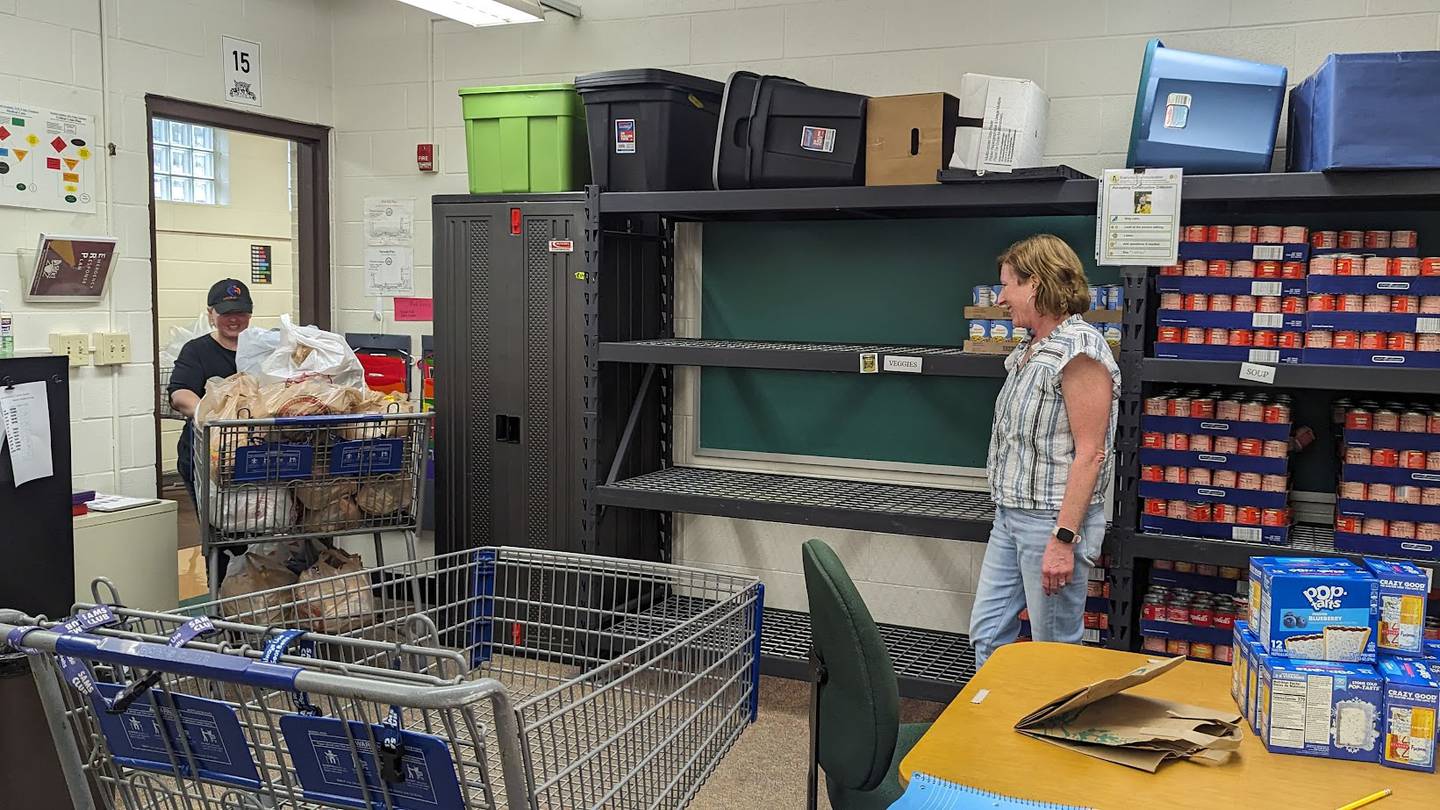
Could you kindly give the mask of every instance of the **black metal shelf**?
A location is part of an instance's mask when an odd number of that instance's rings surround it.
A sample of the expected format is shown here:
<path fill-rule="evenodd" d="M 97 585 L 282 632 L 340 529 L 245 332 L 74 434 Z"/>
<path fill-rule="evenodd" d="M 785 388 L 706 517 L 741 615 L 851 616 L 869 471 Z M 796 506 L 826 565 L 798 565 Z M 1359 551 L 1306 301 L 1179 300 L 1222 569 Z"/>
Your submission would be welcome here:
<path fill-rule="evenodd" d="M 1054 181 L 1000 182 L 900 186 L 601 193 L 601 214 L 659 213 L 679 219 L 711 220 L 726 219 L 766 220 L 986 216 L 1095 215 L 1098 188 L 1096 179 Z M 1287 212 L 1345 210 L 1407 210 L 1440 208 L 1440 170 L 1333 173 L 1288 173 L 1186 176 L 1182 203 L 1189 210 L 1255 211 L 1283 203 Z"/>
<path fill-rule="evenodd" d="M 1291 530 L 1291 542 L 1287 545 L 1275 545 L 1219 539 L 1160 534 L 1133 533 L 1122 543 L 1128 558 L 1161 559 L 1179 559 L 1242 567 L 1247 566 L 1250 556 L 1328 556 L 1358 558 L 1362 556 L 1381 557 L 1386 555 L 1363 555 L 1335 549 L 1332 527 L 1310 524 L 1297 524 Z M 1440 561 L 1424 560 L 1401 557 L 1386 557 L 1390 559 L 1404 559 L 1417 565 L 1440 570 Z"/>
<path fill-rule="evenodd" d="M 683 467 L 673 467 L 597 487 L 596 502 L 608 506 L 709 515 L 774 522 L 976 541 L 987 541 L 995 510 L 988 493 L 798 476 Z"/>
<path fill-rule="evenodd" d="M 1279 387 L 1331 390 L 1412 393 L 1440 393 L 1440 370 L 1431 369 L 1330 365 L 1277 364 L 1274 386 Z M 1245 385 L 1239 376 L 1240 362 L 1146 358 L 1142 361 L 1142 380 L 1150 382 L 1166 382 L 1227 385 Z"/>
<path fill-rule="evenodd" d="M 975 673 L 974 653 L 966 635 L 877 623 L 880 634 L 888 649 L 899 685 L 900 696 L 947 703 L 956 696 Z M 765 674 L 803 680 L 808 678 L 811 631 L 808 613 L 767 608 L 763 616 L 761 644 L 761 671 Z"/>
<path fill-rule="evenodd" d="M 648 363 L 671 365 L 861 373 L 860 353 L 877 353 L 877 367 L 883 369 L 886 355 L 922 358 L 922 376 L 1004 377 L 1004 354 L 973 354 L 954 347 L 890 346 L 859 344 L 834 344 L 770 341 L 669 338 L 626 342 L 600 343 L 599 359 L 603 362 Z"/>

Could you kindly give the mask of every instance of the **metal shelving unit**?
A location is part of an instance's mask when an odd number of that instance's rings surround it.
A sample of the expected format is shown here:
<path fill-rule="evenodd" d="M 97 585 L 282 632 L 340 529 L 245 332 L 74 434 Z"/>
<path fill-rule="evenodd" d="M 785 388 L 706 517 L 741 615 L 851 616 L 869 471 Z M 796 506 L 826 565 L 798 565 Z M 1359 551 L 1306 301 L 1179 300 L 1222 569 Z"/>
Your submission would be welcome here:
<path fill-rule="evenodd" d="M 1147 569 L 1149 559 L 1177 559 L 1222 565 L 1247 566 L 1250 556 L 1282 554 L 1359 557 L 1336 549 L 1332 527 L 1302 523 L 1293 528 L 1289 545 L 1281 546 L 1226 540 L 1139 532 L 1138 457 L 1140 409 L 1147 385 L 1187 384 L 1263 388 L 1240 380 L 1238 362 L 1162 359 L 1144 356 L 1153 335 L 1154 292 L 1147 268 L 1127 268 L 1125 273 L 1127 302 L 1122 345 L 1123 389 L 1117 438 L 1117 500 L 1119 508 L 1114 533 L 1121 567 L 1128 577 L 1112 618 L 1112 627 L 1133 638 L 1138 622 L 1134 609 L 1144 580 L 1133 573 Z M 1184 209 L 1194 216 L 1286 213 L 1297 216 L 1319 213 L 1440 210 L 1440 171 L 1186 177 L 1184 185 Z M 1273 387 L 1318 392 L 1440 394 L 1440 370 L 1331 365 L 1277 364 Z M 1440 570 L 1440 561 L 1410 560 L 1433 570 Z"/>
<path fill-rule="evenodd" d="M 599 360 L 613 362 L 804 371 L 861 373 L 861 354 L 875 353 L 877 366 L 882 367 L 886 356 L 920 357 L 923 361 L 921 374 L 935 376 L 1004 377 L 1004 355 L 968 354 L 955 347 L 887 346 L 856 344 L 834 344 L 769 341 L 670 338 L 664 339 L 603 343 L 599 346 Z"/>
<path fill-rule="evenodd" d="M 1133 558 L 1168 559 L 1173 556 L 1185 559 L 1201 560 L 1219 565 L 1246 566 L 1251 556 L 1293 553 L 1297 555 L 1359 557 L 1353 553 L 1340 551 L 1334 547 L 1333 527 L 1310 524 L 1297 524 L 1292 531 L 1290 545 L 1280 546 L 1230 540 L 1172 535 L 1135 533 L 1125 544 L 1126 553 Z M 1440 561 L 1410 559 L 1417 565 L 1440 571 Z M 1365 555 L 1375 557 L 1383 555 Z"/>
<path fill-rule="evenodd" d="M 987 539 L 995 511 L 988 493 L 797 476 L 687 467 L 672 467 L 600 486 L 595 496 L 604 505 L 797 524 L 978 541 Z"/>
<path fill-rule="evenodd" d="M 1426 394 L 1440 394 L 1440 373 L 1433 369 L 1322 365 L 1278 364 L 1274 386 L 1284 388 Z M 1239 383 L 1239 362 L 1145 358 L 1142 364 L 1142 380 L 1150 382 L 1166 382 L 1204 384 L 1235 385 Z"/>

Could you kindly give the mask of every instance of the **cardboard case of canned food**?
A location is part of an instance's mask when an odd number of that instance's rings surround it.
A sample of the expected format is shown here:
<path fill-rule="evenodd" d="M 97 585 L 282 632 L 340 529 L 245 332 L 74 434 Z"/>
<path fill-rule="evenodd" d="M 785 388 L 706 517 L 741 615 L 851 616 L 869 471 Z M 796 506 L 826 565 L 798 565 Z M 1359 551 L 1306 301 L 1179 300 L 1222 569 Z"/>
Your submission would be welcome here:
<path fill-rule="evenodd" d="M 1288 395 L 1231 391 L 1174 389 L 1144 398 L 1141 422 L 1140 477 L 1138 491 L 1142 500 L 1141 531 L 1279 544 L 1287 544 L 1293 515 L 1289 506 L 1289 456 L 1291 444 L 1292 405 Z"/>
<path fill-rule="evenodd" d="M 1342 559 L 1258 557 L 1251 559 L 1249 615 L 1234 624 L 1231 693 L 1254 731 L 1270 752 L 1380 763 L 1390 767 L 1426 771 L 1435 770 L 1436 714 L 1440 707 L 1440 683 L 1433 654 L 1440 650 L 1420 638 L 1426 624 L 1424 598 L 1415 597 L 1429 587 L 1423 572 L 1410 563 L 1365 558 L 1361 567 Z"/>
<path fill-rule="evenodd" d="M 1008 309 L 997 305 L 1002 285 L 978 285 L 972 289 L 972 306 L 966 307 L 963 313 L 968 322 L 968 338 L 963 349 L 968 352 L 993 354 L 1006 352 L 1028 337 L 1026 329 L 1013 325 Z M 1115 285 L 1091 285 L 1091 308 L 1083 317 L 1095 326 L 1112 348 L 1118 350 L 1121 340 L 1121 323 L 1123 319 L 1124 299 L 1123 286 Z"/>
<path fill-rule="evenodd" d="M 1248 585 L 1245 568 L 1179 560 L 1152 560 L 1146 591 L 1140 609 L 1141 648 L 1146 651 L 1187 657 L 1193 660 L 1229 664 L 1233 658 L 1232 637 L 1234 622 L 1248 613 Z"/>
<path fill-rule="evenodd" d="M 1440 560 L 1440 411 L 1420 404 L 1405 405 L 1364 402 L 1349 407 L 1344 414 L 1341 475 L 1336 502 L 1335 547 L 1347 551 Z"/>
<path fill-rule="evenodd" d="M 1156 283 L 1159 300 L 1153 357 L 1261 362 L 1440 368 L 1440 257 L 1421 257 L 1415 230 L 1308 230 L 1305 226 L 1191 225 L 1184 229 L 1178 264 L 1161 268 Z"/>

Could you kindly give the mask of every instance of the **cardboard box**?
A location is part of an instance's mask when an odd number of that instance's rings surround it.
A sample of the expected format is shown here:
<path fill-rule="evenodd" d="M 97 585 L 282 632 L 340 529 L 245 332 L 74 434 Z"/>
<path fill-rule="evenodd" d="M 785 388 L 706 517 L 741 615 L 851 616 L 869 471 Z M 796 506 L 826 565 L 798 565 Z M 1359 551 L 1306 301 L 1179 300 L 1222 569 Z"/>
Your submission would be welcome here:
<path fill-rule="evenodd" d="M 1120 677 L 1094 682 L 1058 697 L 1021 719 L 1013 728 L 1023 734 L 1102 760 L 1153 772 L 1164 762 L 1181 758 L 1222 765 L 1241 742 L 1240 716 L 1235 713 L 1132 694 L 1122 694 L 1129 688 L 1151 680 L 1185 662 L 1183 656 L 1148 663 Z"/>
<path fill-rule="evenodd" d="M 1380 764 L 1396 768 L 1435 772 L 1436 720 L 1440 705 L 1440 674 L 1422 660 L 1382 656 L 1377 667 L 1384 679 L 1384 743 Z"/>
<path fill-rule="evenodd" d="M 967 73 L 962 76 L 960 98 L 960 125 L 956 128 L 954 153 L 949 164 L 951 168 L 1004 173 L 1014 169 L 1041 166 L 1044 152 L 1049 99 L 1040 86 L 1031 80 Z"/>
<path fill-rule="evenodd" d="M 1248 720 L 1251 713 L 1246 698 L 1248 691 L 1249 664 L 1246 651 L 1247 647 L 1248 623 L 1243 620 L 1234 621 L 1233 632 L 1231 670 L 1231 695 L 1241 712 L 1242 717 Z"/>
<path fill-rule="evenodd" d="M 1252 557 L 1252 575 L 1259 574 L 1260 601 L 1257 624 L 1251 625 L 1270 656 L 1312 660 L 1373 663 L 1376 656 L 1378 582 L 1369 572 L 1342 558 L 1324 559 L 1271 557 L 1257 565 Z"/>
<path fill-rule="evenodd" d="M 933 184 L 938 182 L 937 173 L 948 165 L 954 150 L 956 123 L 959 116 L 959 99 L 944 92 L 871 98 L 867 106 L 866 131 L 865 182 L 867 186 Z"/>
<path fill-rule="evenodd" d="M 1401 656 L 1420 657 L 1424 655 L 1424 635 L 1426 604 L 1429 591 L 1429 582 L 1425 571 L 1409 562 L 1365 558 L 1361 561 L 1378 582 L 1377 604 L 1378 618 L 1376 642 L 1378 652 Z"/>
<path fill-rule="evenodd" d="M 1328 661 L 1299 660 L 1270 656 L 1262 671 L 1261 695 L 1265 702 L 1261 739 L 1270 752 L 1372 762 L 1379 760 L 1381 731 L 1383 679 L 1371 665 Z"/>

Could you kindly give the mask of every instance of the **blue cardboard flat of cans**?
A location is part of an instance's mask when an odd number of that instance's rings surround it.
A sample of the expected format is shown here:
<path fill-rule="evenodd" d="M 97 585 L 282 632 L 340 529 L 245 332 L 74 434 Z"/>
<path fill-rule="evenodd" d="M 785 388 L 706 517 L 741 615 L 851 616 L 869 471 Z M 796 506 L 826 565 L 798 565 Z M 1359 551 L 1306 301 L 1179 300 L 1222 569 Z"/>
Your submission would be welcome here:
<path fill-rule="evenodd" d="M 1330 54 L 1318 70 L 1290 92 L 1287 171 L 1323 171 L 1365 169 L 1419 169 L 1440 167 L 1440 140 L 1434 136 L 1440 125 L 1440 95 L 1434 91 L 1440 84 L 1440 51 Z"/>
<path fill-rule="evenodd" d="M 1375 662 L 1376 656 L 1378 582 L 1369 572 L 1342 558 L 1251 557 L 1250 573 L 1252 596 L 1250 621 L 1256 633 L 1271 657 L 1344 662 Z M 1258 589 L 1258 603 L 1253 599 Z"/>
<path fill-rule="evenodd" d="M 1329 661 L 1297 660 L 1269 656 L 1260 669 L 1260 690 L 1262 723 L 1259 735 L 1270 752 L 1370 762 L 1379 761 L 1384 680 L 1372 665 Z"/>
<path fill-rule="evenodd" d="M 1382 656 L 1377 667 L 1384 680 L 1383 706 L 1384 740 L 1380 763 L 1389 767 L 1430 772 L 1435 771 L 1436 717 L 1440 708 L 1440 675 L 1425 661 Z"/>

